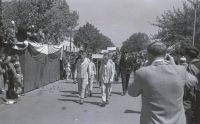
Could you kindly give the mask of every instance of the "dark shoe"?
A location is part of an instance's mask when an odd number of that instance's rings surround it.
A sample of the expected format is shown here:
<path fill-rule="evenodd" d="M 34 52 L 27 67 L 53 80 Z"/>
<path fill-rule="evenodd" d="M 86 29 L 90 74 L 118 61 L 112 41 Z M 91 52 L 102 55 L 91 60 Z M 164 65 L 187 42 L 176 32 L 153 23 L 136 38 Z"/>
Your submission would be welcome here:
<path fill-rule="evenodd" d="M 80 104 L 83 105 L 84 103 L 83 99 L 80 99 Z"/>
<path fill-rule="evenodd" d="M 92 97 L 92 92 L 90 91 L 88 95 L 90 97 Z"/>
<path fill-rule="evenodd" d="M 126 94 L 124 92 L 120 94 L 123 96 Z"/>
<path fill-rule="evenodd" d="M 109 104 L 109 100 L 106 100 L 106 104 Z"/>
<path fill-rule="evenodd" d="M 106 102 L 102 102 L 101 107 L 105 107 L 106 106 Z"/>

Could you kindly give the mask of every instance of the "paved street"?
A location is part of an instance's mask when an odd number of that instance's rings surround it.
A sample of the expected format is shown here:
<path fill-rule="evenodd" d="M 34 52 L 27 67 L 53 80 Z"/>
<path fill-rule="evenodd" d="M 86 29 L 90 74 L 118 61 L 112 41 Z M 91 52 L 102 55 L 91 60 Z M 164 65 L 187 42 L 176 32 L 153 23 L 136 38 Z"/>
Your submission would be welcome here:
<path fill-rule="evenodd" d="M 59 81 L 49 85 L 28 93 L 24 96 L 21 99 L 17 104 L 11 105 L 6 105 L 0 104 L 0 124 L 139 124 L 139 118 L 140 114 L 141 102 L 140 97 L 136 98 L 132 98 L 128 95 L 124 96 L 121 96 L 121 84 L 113 84 L 113 91 L 109 106 L 103 107 L 105 108 L 100 107 L 101 99 L 101 93 L 100 95 L 101 90 L 99 89 L 97 84 L 95 85 L 93 97 L 86 98 L 84 106 L 78 103 L 77 89 L 77 85 L 69 82 L 63 81 Z"/>

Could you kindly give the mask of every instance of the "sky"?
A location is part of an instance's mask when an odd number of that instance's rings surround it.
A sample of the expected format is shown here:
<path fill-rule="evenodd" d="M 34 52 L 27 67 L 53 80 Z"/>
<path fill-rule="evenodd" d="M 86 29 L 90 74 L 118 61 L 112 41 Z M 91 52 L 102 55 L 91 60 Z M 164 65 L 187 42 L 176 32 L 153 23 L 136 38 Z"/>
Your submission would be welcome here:
<path fill-rule="evenodd" d="M 109 37 L 116 46 L 120 47 L 122 44 L 122 42 L 129 38 L 133 33 L 142 32 L 147 34 L 150 36 L 158 32 L 158 28 L 153 26 L 152 27 L 152 23 L 156 23 L 156 17 L 161 16 L 165 11 L 169 10 L 173 10 L 173 7 L 178 8 L 176 7 L 181 8 L 184 0 L 66 0 L 69 5 L 71 10 L 76 10 L 79 14 L 79 26 L 85 25 L 87 21 L 88 22 L 92 24 L 100 30 L 100 32 Z"/>

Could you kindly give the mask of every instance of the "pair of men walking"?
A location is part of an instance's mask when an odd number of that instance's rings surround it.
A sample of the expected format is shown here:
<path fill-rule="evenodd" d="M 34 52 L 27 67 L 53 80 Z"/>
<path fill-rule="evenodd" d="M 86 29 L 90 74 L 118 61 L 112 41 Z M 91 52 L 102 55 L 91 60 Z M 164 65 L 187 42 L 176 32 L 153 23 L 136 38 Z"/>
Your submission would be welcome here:
<path fill-rule="evenodd" d="M 96 74 L 96 69 L 95 65 L 92 61 L 92 57 L 90 61 L 87 57 L 87 56 L 86 52 L 82 51 L 80 51 L 79 61 L 78 59 L 75 69 L 75 74 L 74 74 L 76 79 L 78 83 L 78 89 L 80 100 L 80 104 L 83 104 L 84 103 L 84 99 L 87 95 L 86 93 L 89 85 L 89 96 L 92 96 L 92 92 L 94 79 Z"/>
<path fill-rule="evenodd" d="M 90 61 L 87 57 L 87 56 L 86 52 L 81 51 L 80 54 L 80 58 L 77 63 L 76 66 L 75 72 L 75 76 L 77 80 L 78 84 L 78 90 L 80 98 L 80 104 L 83 104 L 88 84 L 89 82 L 89 95 L 92 96 L 92 92 L 94 79 L 96 74 L 96 69 L 95 65 L 92 61 L 92 57 Z M 115 70 L 114 63 L 110 58 L 109 60 L 109 55 L 110 54 L 106 53 L 103 58 L 102 63 L 100 67 L 99 74 L 99 80 L 101 84 L 102 96 L 102 106 L 105 106 L 108 102 L 110 94 L 111 96 L 111 91 L 112 89 L 111 84 L 114 80 Z"/>

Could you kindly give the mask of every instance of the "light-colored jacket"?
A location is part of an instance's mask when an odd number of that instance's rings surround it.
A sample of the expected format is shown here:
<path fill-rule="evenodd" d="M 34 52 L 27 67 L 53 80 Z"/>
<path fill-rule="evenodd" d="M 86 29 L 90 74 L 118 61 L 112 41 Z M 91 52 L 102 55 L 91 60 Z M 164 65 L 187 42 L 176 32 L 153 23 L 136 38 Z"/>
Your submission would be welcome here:
<path fill-rule="evenodd" d="M 104 62 L 101 66 L 100 69 L 99 73 L 100 72 L 99 76 L 101 84 L 102 83 L 112 83 L 113 81 L 113 77 L 112 77 L 114 73 L 113 70 L 113 66 L 108 60 L 108 62 L 104 64 Z"/>
<path fill-rule="evenodd" d="M 109 61 L 112 66 L 112 72 L 111 81 L 114 81 L 115 73 L 116 73 L 115 68 L 115 64 L 111 58 L 110 60 L 109 58 L 108 63 Z"/>
<path fill-rule="evenodd" d="M 89 64 L 89 78 L 92 76 L 96 75 L 96 68 L 95 64 L 91 61 Z"/>
<path fill-rule="evenodd" d="M 184 108 L 183 104 L 184 86 L 193 87 L 198 82 L 197 79 L 186 71 L 185 67 L 176 65 L 172 65 L 170 64 L 166 61 L 159 61 L 152 65 L 145 67 L 142 68 L 137 71 L 136 70 L 135 76 L 134 83 L 131 84 L 128 91 L 129 95 L 135 97 L 141 94 L 142 96 L 142 107 L 140 120 L 140 124 L 186 124 L 186 121 Z"/>
<path fill-rule="evenodd" d="M 81 59 L 79 59 L 76 65 L 75 70 L 75 74 L 74 72 L 75 78 L 83 78 L 81 79 L 86 78 L 88 78 L 89 74 L 89 63 L 88 58 L 85 58 L 83 62 L 82 63 Z"/>

